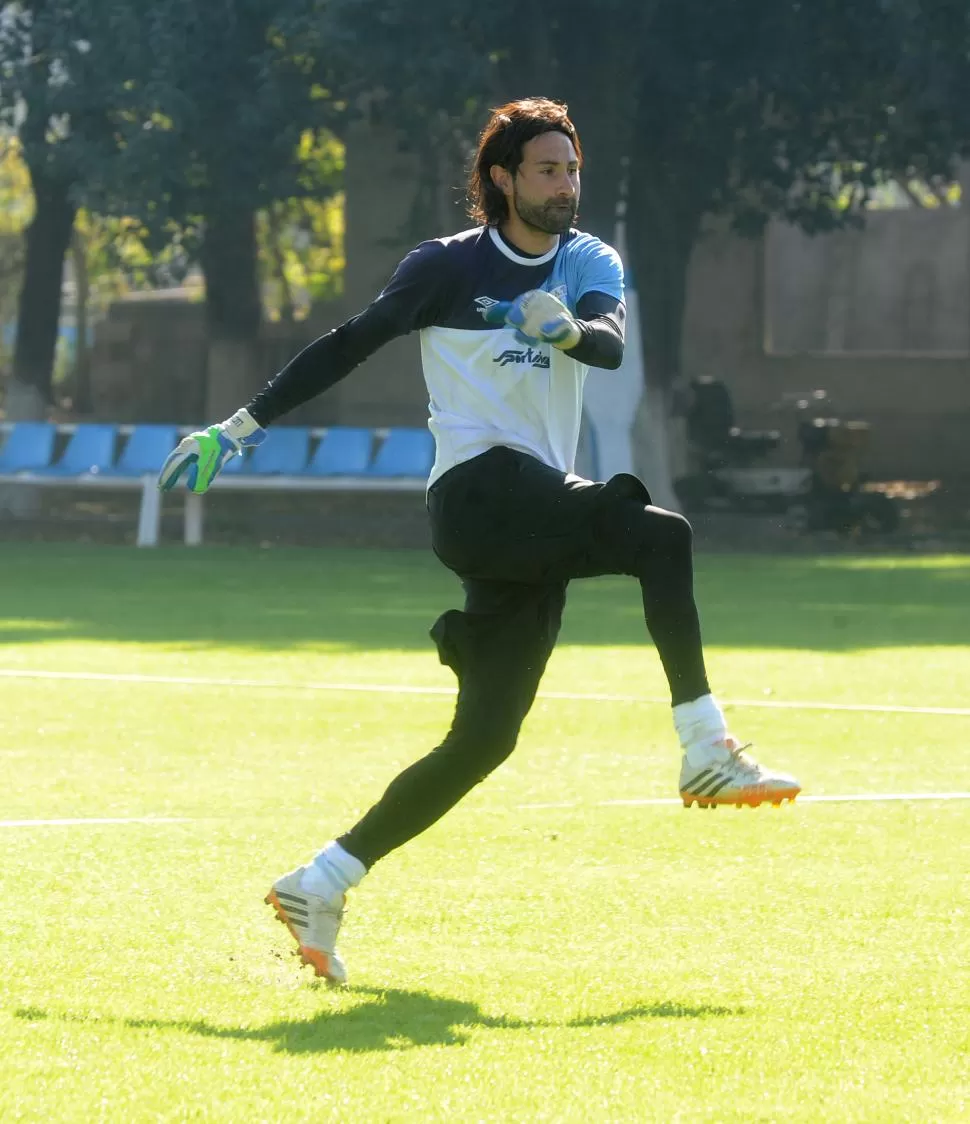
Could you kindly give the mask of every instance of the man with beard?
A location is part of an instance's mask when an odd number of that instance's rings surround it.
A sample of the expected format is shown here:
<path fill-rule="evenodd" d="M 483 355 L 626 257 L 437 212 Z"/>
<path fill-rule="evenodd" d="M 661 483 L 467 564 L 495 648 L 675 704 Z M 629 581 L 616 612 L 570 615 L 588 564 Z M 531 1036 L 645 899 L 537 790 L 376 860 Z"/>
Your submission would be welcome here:
<path fill-rule="evenodd" d="M 537 97 L 495 109 L 481 136 L 468 188 L 474 229 L 423 243 L 404 258 L 379 297 L 362 313 L 306 347 L 233 418 L 184 439 L 162 468 L 159 486 L 170 489 L 184 471 L 190 488 L 203 493 L 230 457 L 263 439 L 266 425 L 336 383 L 388 340 L 418 330 L 436 451 L 427 496 L 435 554 L 462 580 L 465 609 L 445 612 L 431 630 L 441 658 L 457 674 L 459 692 L 451 729 L 439 747 L 403 771 L 359 822 L 323 848 L 311 862 L 277 879 L 266 899 L 297 941 L 302 959 L 320 976 L 343 983 L 347 972 L 335 949 L 346 894 L 374 863 L 434 823 L 511 753 L 558 634 L 567 584 L 571 579 L 608 574 L 630 575 L 640 582 L 645 621 L 670 685 L 674 723 L 683 751 L 679 790 L 686 805 L 781 803 L 801 790 L 794 778 L 761 767 L 730 733 L 708 685 L 693 590 L 691 528 L 680 515 L 654 507 L 642 482 L 626 474 L 598 484 L 573 475 L 581 418 L 583 384 L 589 366 L 616 369 L 624 346 L 623 275 L 617 252 L 596 238 L 573 229 L 580 196 L 581 145 L 565 106 Z"/>

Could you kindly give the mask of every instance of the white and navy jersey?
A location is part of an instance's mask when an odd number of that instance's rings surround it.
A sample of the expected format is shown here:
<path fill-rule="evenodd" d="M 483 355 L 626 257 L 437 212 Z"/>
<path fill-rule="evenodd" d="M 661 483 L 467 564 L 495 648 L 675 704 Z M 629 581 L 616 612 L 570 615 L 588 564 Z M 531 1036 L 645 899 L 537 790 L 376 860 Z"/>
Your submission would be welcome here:
<path fill-rule="evenodd" d="M 557 245 L 543 256 L 526 256 L 508 243 L 494 227 L 482 227 L 423 243 L 405 257 L 378 298 L 358 316 L 306 347 L 248 406 L 254 418 L 263 425 L 331 386 L 390 339 L 414 330 L 419 331 L 423 370 L 429 396 L 429 426 L 435 438 L 437 453 L 429 484 L 450 468 L 499 444 L 520 450 L 561 471 L 573 471 L 579 435 L 583 386 L 589 365 L 616 367 L 623 356 L 623 272 L 618 253 L 595 237 L 574 230 L 560 236 Z M 543 343 L 522 343 L 510 326 L 485 322 L 487 308 L 533 289 L 543 289 L 556 295 L 580 321 L 583 338 L 569 353 Z"/>

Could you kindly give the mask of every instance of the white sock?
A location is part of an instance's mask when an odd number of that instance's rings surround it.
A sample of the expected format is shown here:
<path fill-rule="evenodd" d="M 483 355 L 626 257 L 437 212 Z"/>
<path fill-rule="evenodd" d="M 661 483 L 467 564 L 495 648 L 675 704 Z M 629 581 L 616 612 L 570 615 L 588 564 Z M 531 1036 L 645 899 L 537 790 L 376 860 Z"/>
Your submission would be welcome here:
<path fill-rule="evenodd" d="M 682 747 L 691 765 L 704 765 L 710 754 L 710 749 L 714 744 L 724 740 L 728 734 L 726 719 L 713 694 L 707 694 L 691 701 L 673 707 L 673 720 Z"/>
<path fill-rule="evenodd" d="M 367 868 L 355 857 L 348 852 L 336 841 L 331 841 L 315 857 L 312 863 L 308 865 L 301 879 L 301 889 L 321 897 L 335 905 L 347 890 L 358 885 L 367 872 Z"/>

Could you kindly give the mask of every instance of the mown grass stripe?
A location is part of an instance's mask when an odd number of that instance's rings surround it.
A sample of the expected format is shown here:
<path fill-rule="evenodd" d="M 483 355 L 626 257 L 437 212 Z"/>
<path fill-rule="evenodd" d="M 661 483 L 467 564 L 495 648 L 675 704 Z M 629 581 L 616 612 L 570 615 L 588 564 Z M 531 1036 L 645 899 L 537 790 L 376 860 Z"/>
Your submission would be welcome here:
<path fill-rule="evenodd" d="M 128 684 L 284 690 L 293 690 L 418 695 L 456 695 L 456 687 L 385 684 L 306 682 L 182 676 L 174 676 L 19 669 L 0 669 L 0 678 L 47 680 L 68 680 Z M 906 714 L 970 717 L 970 707 L 919 707 L 902 705 L 861 703 L 853 704 L 814 700 L 774 700 L 721 699 L 722 706 L 761 709 L 840 711 L 844 712 Z M 670 706 L 669 699 L 618 694 L 540 691 L 536 697 L 543 699 Z"/>

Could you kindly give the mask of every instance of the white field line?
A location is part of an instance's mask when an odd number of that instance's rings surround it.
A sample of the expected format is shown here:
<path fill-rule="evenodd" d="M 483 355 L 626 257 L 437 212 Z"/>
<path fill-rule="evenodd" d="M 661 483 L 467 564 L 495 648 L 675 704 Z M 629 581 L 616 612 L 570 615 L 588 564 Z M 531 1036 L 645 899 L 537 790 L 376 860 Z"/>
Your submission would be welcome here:
<path fill-rule="evenodd" d="M 18 820 L 0 820 L 0 828 L 20 828 L 119 825 L 161 825 L 207 821 L 212 817 L 148 817 L 80 818 Z M 932 793 L 858 794 L 799 796 L 796 805 L 819 803 L 865 803 L 970 800 L 970 792 L 938 792 Z M 591 807 L 635 807 L 680 806 L 683 802 L 678 798 L 646 798 L 642 799 L 620 799 L 597 802 Z M 516 810 L 570 810 L 585 806 L 578 802 L 555 802 L 551 803 L 533 803 L 518 805 Z"/>
<path fill-rule="evenodd" d="M 830 803 L 866 803 L 932 801 L 957 801 L 970 800 L 970 792 L 912 793 L 798 795 L 795 805 Z M 595 807 L 627 807 L 682 806 L 682 800 L 678 798 L 629 798 L 603 801 L 588 806 Z M 518 804 L 518 810 L 566 810 L 587 806 L 577 802 Z"/>
<path fill-rule="evenodd" d="M 145 685 L 160 685 L 257 689 L 442 696 L 454 696 L 457 688 L 449 686 L 413 686 L 393 684 L 331 683 L 203 677 L 15 669 L 0 669 L 0 679 L 65 680 Z M 809 710 L 970 717 L 970 707 L 925 707 L 883 704 L 854 704 L 805 700 L 721 699 L 722 705 L 746 708 L 793 710 Z M 537 697 L 543 699 L 669 706 L 669 699 L 616 694 L 540 691 Z"/>
<path fill-rule="evenodd" d="M 42 827 L 104 825 L 132 825 L 143 824 L 147 825 L 189 822 L 189 818 L 183 817 L 113 817 L 97 818 L 93 817 L 53 819 L 11 820 L 0 820 L 0 828 L 19 828 Z"/>

